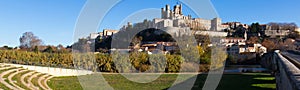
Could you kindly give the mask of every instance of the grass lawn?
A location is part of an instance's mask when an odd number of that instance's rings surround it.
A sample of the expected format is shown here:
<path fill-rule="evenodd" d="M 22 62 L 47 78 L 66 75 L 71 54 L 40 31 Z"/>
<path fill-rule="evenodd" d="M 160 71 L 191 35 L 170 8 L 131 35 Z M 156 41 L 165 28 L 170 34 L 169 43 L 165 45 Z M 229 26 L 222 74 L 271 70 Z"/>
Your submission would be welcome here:
<path fill-rule="evenodd" d="M 0 89 L 9 90 L 9 88 L 4 85 L 5 84 L 0 83 Z M 15 69 L 17 69 L 15 67 L 13 68 L 11 68 L 0 70 L 0 73 L 2 73 L 8 70 Z M 5 81 L 7 81 L 6 79 Z M 5 66 L 4 65 L 4 67 L 5 67 Z"/>
<path fill-rule="evenodd" d="M 239 75 L 235 74 L 227 75 L 223 75 L 223 77 L 217 89 L 218 90 L 275 90 L 276 88 L 276 84 L 275 77 L 274 77 L 269 74 L 253 73 L 249 73 L 251 74 L 243 74 Z"/>
<path fill-rule="evenodd" d="M 252 73 L 250 74 L 229 74 L 223 75 L 222 80 L 221 80 L 219 85 L 216 90 L 274 90 L 276 86 L 274 77 L 268 74 L 260 73 Z M 168 89 L 172 84 L 175 80 L 177 76 L 176 74 L 164 74 L 154 81 L 149 83 L 136 83 L 128 80 L 122 76 L 117 74 L 103 74 L 106 80 L 114 89 L 119 90 L 130 90 L 134 89 L 134 90 L 138 89 L 138 90 L 142 89 L 147 90 L 155 90 Z M 52 89 L 57 90 L 82 90 L 82 88 L 79 82 L 77 77 L 56 77 L 51 79 L 48 83 L 48 84 Z M 202 88 L 206 79 L 207 75 L 203 74 L 197 76 L 197 80 L 194 85 L 193 89 L 197 90 Z M 103 82 L 92 82 L 101 84 Z M 92 87 L 94 86 L 89 86 Z"/>
<path fill-rule="evenodd" d="M 0 83 L 0 89 L 9 90 L 9 88 L 4 85 L 5 84 Z M 0 70 L 0 74 L 1 73 L 7 69 L 3 70 Z"/>
<path fill-rule="evenodd" d="M 49 86 L 50 87 L 54 90 L 82 90 L 82 89 L 79 82 L 77 77 L 73 76 L 71 77 L 56 77 L 51 79 L 47 82 Z"/>
<path fill-rule="evenodd" d="M 33 71 L 26 71 L 15 75 L 12 79 L 13 80 L 18 82 L 15 84 L 26 90 L 29 90 L 26 86 L 21 83 L 21 77 L 22 75 Z"/>
<path fill-rule="evenodd" d="M 39 86 L 38 81 L 38 79 L 42 76 L 46 74 L 40 74 L 35 77 L 33 78 L 32 79 L 31 81 L 33 85 L 39 87 L 40 90 L 41 90 L 43 89 Z"/>

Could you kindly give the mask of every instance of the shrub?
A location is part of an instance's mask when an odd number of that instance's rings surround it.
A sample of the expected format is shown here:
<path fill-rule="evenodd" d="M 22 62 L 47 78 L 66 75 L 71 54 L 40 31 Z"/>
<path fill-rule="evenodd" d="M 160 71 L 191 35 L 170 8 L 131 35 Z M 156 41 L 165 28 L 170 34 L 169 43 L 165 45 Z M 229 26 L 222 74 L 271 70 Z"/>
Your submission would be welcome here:
<path fill-rule="evenodd" d="M 112 54 L 114 55 L 100 53 L 96 54 L 92 53 L 60 53 L 32 52 L 13 50 L 0 50 L 0 62 L 28 65 L 47 66 L 51 67 L 72 68 L 83 69 L 95 71 L 108 72 L 146 72 L 144 71 L 151 72 L 179 72 L 180 68 L 184 69 L 195 70 L 195 65 L 187 63 L 183 64 L 184 59 L 179 55 L 149 55 L 143 52 L 134 52 L 129 54 L 129 58 L 124 55 L 120 54 Z M 114 56 L 119 62 L 114 63 L 112 57 Z M 202 69 L 202 67 L 200 64 L 200 71 L 207 71 L 207 68 Z M 209 59 L 204 59 L 207 64 L 209 61 Z M 117 68 L 118 67 L 121 69 L 117 70 Z M 133 67 L 127 67 L 131 65 Z"/>

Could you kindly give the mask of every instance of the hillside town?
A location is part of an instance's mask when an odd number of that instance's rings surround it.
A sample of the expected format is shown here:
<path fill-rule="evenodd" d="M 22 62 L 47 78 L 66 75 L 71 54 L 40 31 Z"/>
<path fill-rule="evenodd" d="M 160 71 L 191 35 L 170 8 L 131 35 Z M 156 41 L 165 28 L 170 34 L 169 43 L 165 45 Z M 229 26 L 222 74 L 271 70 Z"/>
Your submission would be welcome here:
<path fill-rule="evenodd" d="M 154 54 L 158 53 L 169 54 L 180 54 L 178 43 L 172 38 L 175 37 L 194 36 L 200 51 L 204 50 L 209 58 L 210 49 L 216 46 L 209 41 L 211 37 L 216 37 L 221 38 L 217 43 L 226 49 L 228 57 L 227 61 L 234 64 L 246 64 L 243 62 L 249 60 L 257 64 L 260 57 L 266 53 L 276 50 L 300 50 L 300 43 L 299 34 L 300 30 L 295 23 L 278 23 L 272 22 L 265 24 L 261 24 L 257 22 L 249 25 L 244 23 L 235 21 L 233 22 L 222 22 L 222 19 L 218 17 L 212 19 L 194 18 L 190 15 L 184 15 L 182 8 L 183 8 L 182 4 L 175 4 L 172 9 L 170 5 L 165 5 L 161 10 L 161 17 L 150 20 L 145 19 L 144 21 L 133 23 L 129 22 L 118 30 L 108 29 L 102 30 L 102 32 L 92 33 L 87 37 L 78 39 L 78 41 L 71 45 L 65 47 L 61 45 L 56 46 L 46 45 L 38 45 L 42 43 L 42 41 L 36 37 L 33 37 L 33 42 L 29 42 L 33 45 L 27 45 L 25 41 L 20 47 L 14 47 L 4 46 L 0 48 L 2 50 L 9 50 L 14 49 L 27 50 L 37 52 L 48 52 L 52 53 L 55 52 L 62 53 L 84 51 L 84 52 L 107 53 L 118 50 L 125 52 L 144 52 L 148 54 Z M 140 31 L 135 37 L 131 37 L 129 47 L 119 48 L 111 48 L 112 39 L 118 36 L 125 35 L 132 31 Z M 30 32 L 26 32 L 23 36 L 29 35 L 30 36 L 35 36 Z M 245 63 L 249 65 L 249 62 Z"/>
<path fill-rule="evenodd" d="M 107 0 L 74 0 L 70 1 L 60 0 L 50 0 L 46 1 L 26 0 L 21 1 L 1 0 L 0 7 L 0 20 L 5 22 L 0 24 L 1 35 L 0 60 L 0 90 L 105 90 L 109 89 L 142 90 L 164 90 L 168 89 L 191 90 L 205 89 L 210 90 L 288 90 L 300 90 L 300 32 L 298 15 L 293 8 L 299 8 L 299 5 L 293 5 L 300 2 L 296 0 L 287 2 L 283 1 L 254 0 L 248 1 L 200 0 L 189 1 L 173 0 L 154 0 L 148 1 L 132 0 L 116 1 L 115 5 Z M 212 16 L 206 15 L 211 13 L 216 13 Z M 121 20 L 123 24 L 119 26 Z"/>
<path fill-rule="evenodd" d="M 239 22 L 227 22 L 223 23 L 221 18 L 216 17 L 210 20 L 205 19 L 201 18 L 194 18 L 190 15 L 185 16 L 183 13 L 181 4 L 176 4 L 173 9 L 168 5 L 162 8 L 161 9 L 161 18 L 155 18 L 152 20 L 145 20 L 142 22 L 133 23 L 129 22 L 125 25 L 119 30 L 104 29 L 102 32 L 96 33 L 91 33 L 87 38 L 83 38 L 90 42 L 94 42 L 96 39 L 95 46 L 95 51 L 98 52 L 109 52 L 117 48 L 110 48 L 109 40 L 114 37 L 113 36 L 118 34 L 118 32 L 123 31 L 129 31 L 137 28 L 142 30 L 146 29 L 153 28 L 157 30 L 162 30 L 175 37 L 187 35 L 191 34 L 200 37 L 210 36 L 211 37 L 221 37 L 220 44 L 226 47 L 226 50 L 230 59 L 235 60 L 231 62 L 237 63 L 244 60 L 251 59 L 256 59 L 260 56 L 269 51 L 272 51 L 275 47 L 265 46 L 268 44 L 273 44 L 271 43 L 265 43 L 269 41 L 275 42 L 280 40 L 284 43 L 291 41 L 290 44 L 294 44 L 295 48 L 293 49 L 299 49 L 299 39 L 296 38 L 298 34 L 299 29 L 295 24 L 291 23 L 273 23 L 265 24 L 253 23 L 250 25 Z M 121 48 L 117 49 L 129 52 L 133 51 L 146 52 L 150 54 L 158 53 L 157 49 L 161 50 L 165 54 L 173 54 L 180 50 L 179 49 L 176 42 L 159 40 L 153 40 L 151 41 L 144 41 L 137 44 L 132 44 L 127 48 Z M 203 40 L 198 40 L 197 44 L 201 46 L 206 45 L 209 47 L 215 46 L 210 44 L 204 44 Z M 96 41 L 103 41 L 99 43 Z M 160 31 L 155 31 L 156 33 Z"/>

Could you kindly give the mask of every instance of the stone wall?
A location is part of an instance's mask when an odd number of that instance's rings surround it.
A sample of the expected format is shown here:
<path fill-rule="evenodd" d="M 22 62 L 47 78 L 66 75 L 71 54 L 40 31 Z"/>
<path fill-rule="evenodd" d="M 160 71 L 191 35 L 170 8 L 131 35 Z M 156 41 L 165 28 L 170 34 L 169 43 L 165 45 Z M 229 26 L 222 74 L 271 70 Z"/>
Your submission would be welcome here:
<path fill-rule="evenodd" d="M 77 76 L 91 74 L 94 72 L 85 70 L 69 69 L 59 68 L 50 67 L 34 66 L 27 65 L 13 64 L 8 64 L 4 63 L 7 65 L 9 65 L 17 67 L 23 67 L 24 69 L 33 70 L 38 72 L 45 73 L 55 76 Z"/>
<path fill-rule="evenodd" d="M 296 62 L 290 58 L 289 59 L 284 55 L 278 52 L 274 52 L 272 55 L 271 53 L 264 55 L 264 57 L 262 59 L 262 66 L 267 68 L 271 70 L 275 76 L 276 80 L 276 89 L 279 90 L 300 90 L 300 69 L 295 65 L 298 65 L 292 62 Z"/>

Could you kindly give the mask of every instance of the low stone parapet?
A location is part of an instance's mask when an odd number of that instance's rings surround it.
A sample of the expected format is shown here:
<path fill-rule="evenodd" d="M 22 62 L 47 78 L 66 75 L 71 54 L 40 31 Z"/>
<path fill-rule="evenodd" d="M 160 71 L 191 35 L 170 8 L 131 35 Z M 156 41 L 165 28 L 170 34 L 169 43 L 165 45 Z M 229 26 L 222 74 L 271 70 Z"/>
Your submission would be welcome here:
<path fill-rule="evenodd" d="M 69 69 L 61 68 L 50 67 L 36 66 L 26 65 L 14 64 L 10 64 L 4 63 L 2 64 L 9 65 L 17 67 L 22 67 L 29 70 L 33 70 L 41 73 L 45 73 L 55 76 L 75 76 L 86 75 L 91 74 L 94 72 L 86 70 Z"/>

